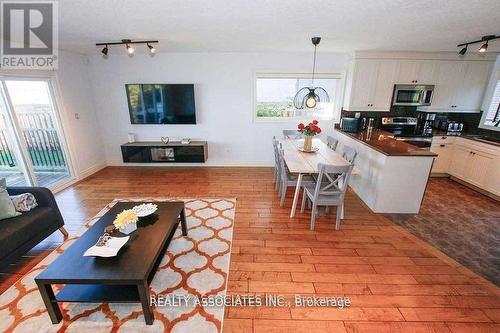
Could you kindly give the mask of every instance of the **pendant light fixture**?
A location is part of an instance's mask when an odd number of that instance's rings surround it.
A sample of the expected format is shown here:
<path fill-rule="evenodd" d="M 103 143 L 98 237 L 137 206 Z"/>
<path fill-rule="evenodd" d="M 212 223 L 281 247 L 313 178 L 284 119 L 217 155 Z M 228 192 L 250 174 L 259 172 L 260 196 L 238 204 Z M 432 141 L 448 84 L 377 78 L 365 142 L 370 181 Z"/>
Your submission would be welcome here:
<path fill-rule="evenodd" d="M 314 86 L 315 69 L 316 61 L 316 53 L 317 45 L 320 43 L 321 37 L 312 37 L 312 43 L 314 46 L 314 51 L 313 64 L 311 86 L 302 88 L 297 92 L 294 98 L 293 104 L 296 109 L 312 108 L 316 107 L 318 103 L 329 103 L 329 98 L 328 94 L 324 88 Z"/>

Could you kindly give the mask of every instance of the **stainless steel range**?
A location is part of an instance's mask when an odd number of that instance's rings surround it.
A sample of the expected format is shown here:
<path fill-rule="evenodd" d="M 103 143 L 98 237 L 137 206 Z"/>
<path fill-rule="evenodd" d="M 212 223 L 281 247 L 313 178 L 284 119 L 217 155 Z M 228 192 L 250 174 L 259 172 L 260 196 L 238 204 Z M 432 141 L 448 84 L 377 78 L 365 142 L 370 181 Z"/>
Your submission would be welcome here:
<path fill-rule="evenodd" d="M 432 142 L 432 136 L 427 135 L 423 134 L 417 134 L 417 125 L 418 121 L 417 118 L 411 117 L 381 117 L 381 123 L 380 128 L 385 131 L 393 133 L 396 139 L 423 148 L 430 149 Z"/>

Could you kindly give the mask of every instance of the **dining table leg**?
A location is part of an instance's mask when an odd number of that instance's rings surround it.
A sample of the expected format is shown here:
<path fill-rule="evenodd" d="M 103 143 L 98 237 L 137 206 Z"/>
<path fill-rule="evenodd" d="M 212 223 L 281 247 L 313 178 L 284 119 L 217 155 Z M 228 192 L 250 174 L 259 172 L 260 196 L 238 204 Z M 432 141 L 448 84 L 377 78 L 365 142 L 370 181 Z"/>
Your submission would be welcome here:
<path fill-rule="evenodd" d="M 290 218 L 294 217 L 298 200 L 299 194 L 301 189 L 301 185 L 303 174 L 299 172 L 298 177 L 296 187 L 293 200 L 291 212 L 290 214 Z"/>

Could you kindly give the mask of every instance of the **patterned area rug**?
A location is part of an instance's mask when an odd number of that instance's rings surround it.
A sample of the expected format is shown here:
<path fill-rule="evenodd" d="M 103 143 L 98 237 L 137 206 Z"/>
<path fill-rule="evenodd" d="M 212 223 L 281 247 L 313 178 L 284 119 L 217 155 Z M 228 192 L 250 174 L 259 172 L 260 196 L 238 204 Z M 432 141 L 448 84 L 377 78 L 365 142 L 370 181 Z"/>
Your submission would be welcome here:
<path fill-rule="evenodd" d="M 58 324 L 52 325 L 35 283 L 34 278 L 116 203 L 120 201 L 125 202 L 145 201 L 154 202 L 174 200 L 162 198 L 135 198 L 133 199 L 116 199 L 85 225 L 83 229 L 55 250 L 31 271 L 0 296 L 0 332 L 183 332 L 221 332 L 224 313 L 224 307 L 203 306 L 194 302 L 180 306 L 159 306 L 154 309 L 155 320 L 153 325 L 146 326 L 140 304 L 98 303 L 100 304 L 59 303 L 63 314 L 63 320 Z M 188 231 L 188 237 L 181 236 L 180 224 L 156 273 L 150 287 L 152 296 L 164 296 L 166 300 L 174 295 L 186 295 L 200 298 L 205 296 L 224 295 L 226 291 L 235 211 L 235 199 L 174 199 L 185 201 Z M 56 286 L 55 293 L 63 286 Z"/>

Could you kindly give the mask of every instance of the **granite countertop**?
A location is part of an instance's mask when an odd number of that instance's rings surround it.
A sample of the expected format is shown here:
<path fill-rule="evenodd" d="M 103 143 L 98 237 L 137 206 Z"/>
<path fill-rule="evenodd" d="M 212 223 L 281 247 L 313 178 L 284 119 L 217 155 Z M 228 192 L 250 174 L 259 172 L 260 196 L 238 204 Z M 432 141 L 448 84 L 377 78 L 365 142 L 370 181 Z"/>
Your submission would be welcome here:
<path fill-rule="evenodd" d="M 479 137 L 482 135 L 470 134 L 462 132 L 460 135 L 453 135 L 449 134 L 445 131 L 434 131 L 433 134 L 434 137 L 459 137 L 474 141 L 492 145 L 495 146 L 500 147 L 500 142 L 491 141 L 482 139 Z"/>
<path fill-rule="evenodd" d="M 397 140 L 394 138 L 392 133 L 374 128 L 371 132 L 366 130 L 356 133 L 345 132 L 336 125 L 335 129 L 340 132 L 362 143 L 387 156 L 397 156 L 422 157 L 420 156 L 429 157 L 433 157 L 438 155 L 427 149 L 420 148 L 402 141 Z"/>

